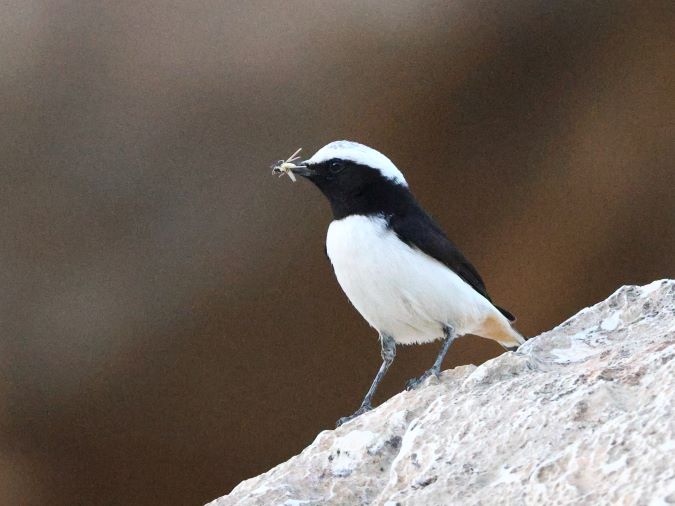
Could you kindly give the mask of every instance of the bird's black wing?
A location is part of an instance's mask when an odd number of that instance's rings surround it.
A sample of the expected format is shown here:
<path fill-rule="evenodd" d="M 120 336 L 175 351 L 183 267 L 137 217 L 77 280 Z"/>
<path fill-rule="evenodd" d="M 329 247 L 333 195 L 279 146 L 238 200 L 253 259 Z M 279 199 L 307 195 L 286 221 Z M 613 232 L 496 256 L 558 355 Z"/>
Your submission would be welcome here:
<path fill-rule="evenodd" d="M 396 233 L 400 240 L 410 246 L 418 249 L 447 266 L 479 293 L 492 303 L 482 279 L 475 268 L 449 239 L 445 235 L 438 225 L 422 210 L 418 209 L 403 216 L 392 215 L 389 219 L 389 227 Z M 515 317 L 505 309 L 494 305 L 509 321 L 515 321 Z"/>

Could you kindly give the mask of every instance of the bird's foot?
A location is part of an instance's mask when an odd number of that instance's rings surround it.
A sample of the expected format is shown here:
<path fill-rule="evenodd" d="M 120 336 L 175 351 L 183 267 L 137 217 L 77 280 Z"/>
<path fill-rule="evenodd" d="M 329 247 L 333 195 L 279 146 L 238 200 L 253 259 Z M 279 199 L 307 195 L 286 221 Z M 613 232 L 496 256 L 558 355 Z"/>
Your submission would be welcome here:
<path fill-rule="evenodd" d="M 423 373 L 419 378 L 415 378 L 411 379 L 406 382 L 406 390 L 408 391 L 413 390 L 417 388 L 428 378 L 432 376 L 436 377 L 438 380 L 440 377 L 440 371 L 433 367 Z"/>
<path fill-rule="evenodd" d="M 362 414 L 372 410 L 372 405 L 368 403 L 369 404 L 362 405 L 356 412 L 351 415 L 340 418 L 336 423 L 336 428 L 340 427 L 340 426 L 349 421 L 361 415 Z"/>

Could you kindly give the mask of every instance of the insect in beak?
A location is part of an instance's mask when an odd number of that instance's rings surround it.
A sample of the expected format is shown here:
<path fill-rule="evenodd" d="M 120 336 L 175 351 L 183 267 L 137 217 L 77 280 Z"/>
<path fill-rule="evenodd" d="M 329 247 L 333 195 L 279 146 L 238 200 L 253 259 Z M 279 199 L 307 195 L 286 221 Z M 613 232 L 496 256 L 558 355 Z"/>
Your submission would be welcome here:
<path fill-rule="evenodd" d="M 271 166 L 273 174 L 278 174 L 280 178 L 285 173 L 295 183 L 297 179 L 292 170 L 296 170 L 301 175 L 307 176 L 312 174 L 312 171 L 305 165 L 297 165 L 292 163 L 300 158 L 299 154 L 302 148 L 298 148 L 288 159 L 278 161 Z"/>

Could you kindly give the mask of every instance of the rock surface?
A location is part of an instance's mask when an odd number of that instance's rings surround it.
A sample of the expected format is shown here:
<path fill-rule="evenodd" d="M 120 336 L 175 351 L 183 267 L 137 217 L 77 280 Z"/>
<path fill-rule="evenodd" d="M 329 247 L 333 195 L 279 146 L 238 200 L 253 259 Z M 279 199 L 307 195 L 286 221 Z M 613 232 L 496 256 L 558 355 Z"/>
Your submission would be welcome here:
<path fill-rule="evenodd" d="M 324 431 L 299 455 L 261 475 L 241 483 L 228 495 L 214 501 L 209 506 L 244 505 L 316 505 L 320 504 L 429 505 L 470 504 L 602 504 L 659 505 L 675 504 L 675 280 L 661 280 L 642 287 L 623 287 L 606 300 L 581 312 L 552 330 L 528 341 L 518 352 L 504 354 L 477 367 L 465 366 L 443 372 L 440 381 L 432 380 L 415 392 L 401 392 L 373 411 L 333 431 Z"/>

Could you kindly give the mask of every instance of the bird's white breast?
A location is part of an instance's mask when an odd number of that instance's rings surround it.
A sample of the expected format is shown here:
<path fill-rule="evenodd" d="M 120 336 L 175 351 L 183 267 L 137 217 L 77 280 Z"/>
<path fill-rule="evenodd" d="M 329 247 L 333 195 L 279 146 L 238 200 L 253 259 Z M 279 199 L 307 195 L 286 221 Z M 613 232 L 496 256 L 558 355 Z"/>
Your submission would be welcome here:
<path fill-rule="evenodd" d="M 372 327 L 394 338 L 397 342 L 405 344 L 430 341 L 443 337 L 443 325 L 451 325 L 459 335 L 472 332 L 483 322 L 486 316 L 495 312 L 493 306 L 451 270 L 441 263 L 418 250 L 405 244 L 387 226 L 385 218 L 353 215 L 331 223 L 328 230 L 326 248 L 338 281 L 351 302 Z"/>

